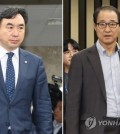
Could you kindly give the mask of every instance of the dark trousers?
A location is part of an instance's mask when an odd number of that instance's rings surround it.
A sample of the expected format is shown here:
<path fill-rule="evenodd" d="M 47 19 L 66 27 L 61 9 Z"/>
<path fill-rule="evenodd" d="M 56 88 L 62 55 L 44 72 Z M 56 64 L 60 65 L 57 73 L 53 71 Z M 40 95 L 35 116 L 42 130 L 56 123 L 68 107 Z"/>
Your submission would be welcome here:
<path fill-rule="evenodd" d="M 108 125 L 105 126 L 104 130 L 104 134 L 120 134 L 120 118 L 116 118 L 106 117 L 105 121 L 109 122 Z M 110 124 L 110 122 L 111 122 L 111 123 Z"/>

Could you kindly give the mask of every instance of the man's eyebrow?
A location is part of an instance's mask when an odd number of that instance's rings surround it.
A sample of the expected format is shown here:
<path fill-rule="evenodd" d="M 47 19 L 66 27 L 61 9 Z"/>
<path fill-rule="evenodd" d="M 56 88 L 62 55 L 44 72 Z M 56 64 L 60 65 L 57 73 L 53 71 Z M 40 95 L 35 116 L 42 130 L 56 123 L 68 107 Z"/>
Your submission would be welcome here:
<path fill-rule="evenodd" d="M 13 26 L 15 25 L 11 23 L 7 23 L 7 26 L 11 25 L 9 26 Z M 24 24 L 18 24 L 18 26 L 24 26 Z"/>
<path fill-rule="evenodd" d="M 13 26 L 13 24 L 11 23 L 7 23 L 7 26 L 9 26 L 9 25 Z"/>
<path fill-rule="evenodd" d="M 24 24 L 20 24 L 17 26 L 26 26 Z"/>

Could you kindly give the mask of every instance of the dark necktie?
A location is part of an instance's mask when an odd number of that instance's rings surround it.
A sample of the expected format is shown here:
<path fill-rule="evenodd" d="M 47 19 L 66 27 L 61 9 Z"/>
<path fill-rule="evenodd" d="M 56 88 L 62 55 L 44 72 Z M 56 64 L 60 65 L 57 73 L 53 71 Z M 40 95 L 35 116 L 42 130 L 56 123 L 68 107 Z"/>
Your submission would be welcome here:
<path fill-rule="evenodd" d="M 12 56 L 13 58 L 14 53 L 11 52 L 6 54 L 8 54 L 7 64 L 6 75 L 6 87 L 8 96 L 11 102 L 15 88 L 15 73 L 12 61 Z"/>

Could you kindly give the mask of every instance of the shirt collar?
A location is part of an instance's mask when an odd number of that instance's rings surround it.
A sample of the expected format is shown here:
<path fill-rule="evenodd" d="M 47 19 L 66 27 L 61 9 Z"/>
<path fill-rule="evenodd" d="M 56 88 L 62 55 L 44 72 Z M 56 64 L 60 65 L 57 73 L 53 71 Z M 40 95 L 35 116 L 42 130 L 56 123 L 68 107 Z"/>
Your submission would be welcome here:
<path fill-rule="evenodd" d="M 16 49 L 11 52 L 13 52 L 15 57 L 18 58 L 19 56 L 19 48 L 16 48 Z"/>
<path fill-rule="evenodd" d="M 0 47 L 0 59 L 6 55 L 7 52 L 8 54 L 8 51 L 1 46 Z M 10 51 L 13 52 L 15 57 L 18 58 L 19 58 L 19 54 L 18 50 L 19 52 L 19 48 L 14 49 L 16 50 Z"/>
<path fill-rule="evenodd" d="M 106 53 L 105 47 L 104 49 L 103 47 L 100 43 L 99 40 L 97 40 L 96 45 L 97 48 L 99 53 L 104 54 Z M 120 47 L 118 43 L 116 41 L 116 45 L 115 52 L 118 51 L 120 51 Z"/>
<path fill-rule="evenodd" d="M 62 123 L 58 123 L 55 119 L 53 122 L 54 126 L 62 126 Z"/>

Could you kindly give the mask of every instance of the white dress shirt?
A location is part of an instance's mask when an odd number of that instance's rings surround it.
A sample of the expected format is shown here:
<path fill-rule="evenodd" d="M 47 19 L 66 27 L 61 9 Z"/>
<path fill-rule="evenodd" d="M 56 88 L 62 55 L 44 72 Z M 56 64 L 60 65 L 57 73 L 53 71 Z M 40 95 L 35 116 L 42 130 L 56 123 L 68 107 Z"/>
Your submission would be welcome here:
<path fill-rule="evenodd" d="M 5 53 L 10 53 L 8 51 L 1 46 L 0 47 L 0 60 L 3 74 L 4 81 L 6 81 L 6 73 L 7 61 L 8 55 Z M 15 86 L 16 86 L 18 78 L 19 66 L 19 51 L 18 53 L 19 49 L 18 48 L 16 49 L 13 51 L 12 51 L 14 54 L 12 58 L 12 60 L 15 72 Z"/>

